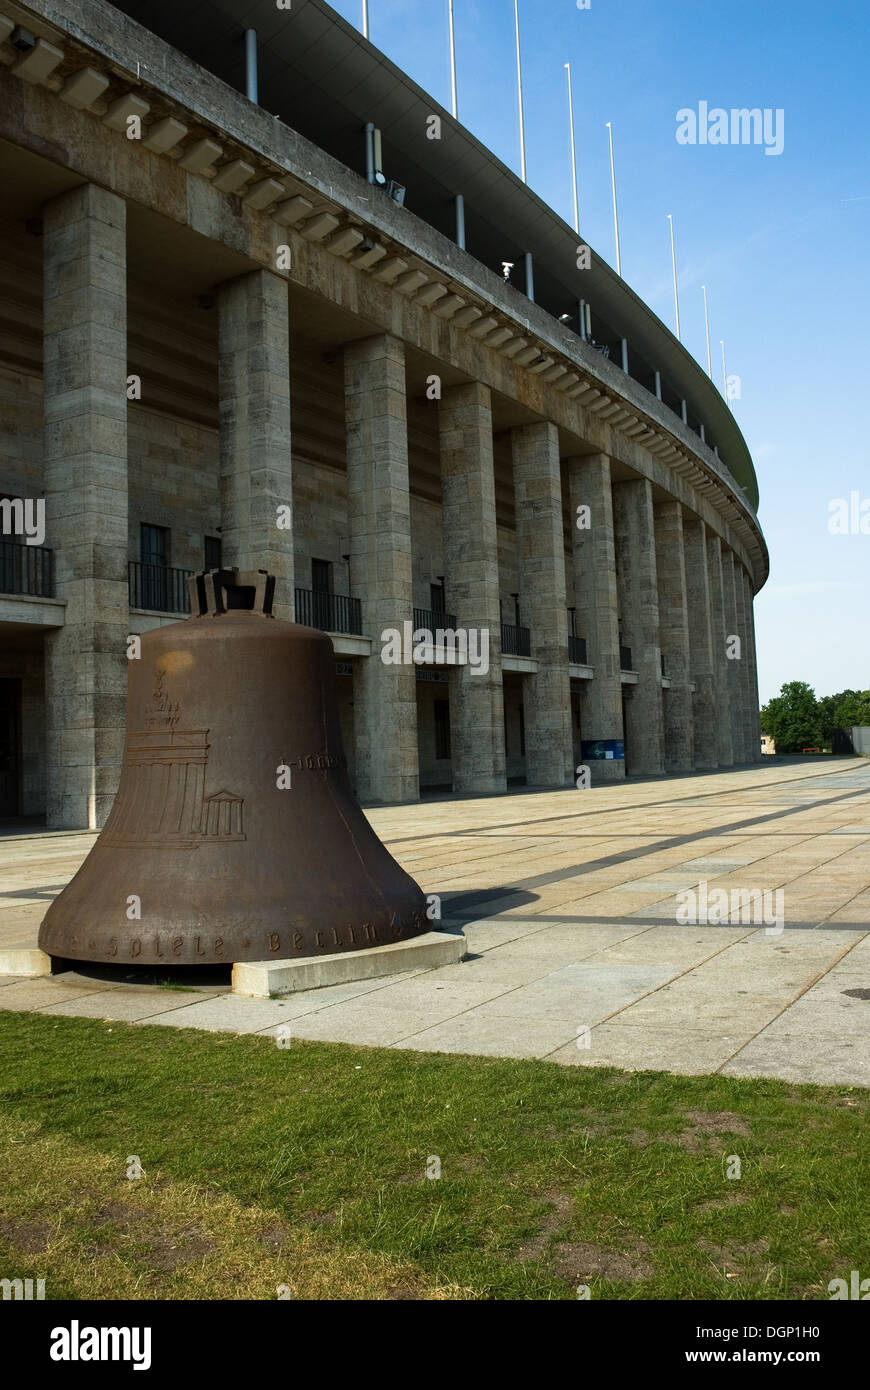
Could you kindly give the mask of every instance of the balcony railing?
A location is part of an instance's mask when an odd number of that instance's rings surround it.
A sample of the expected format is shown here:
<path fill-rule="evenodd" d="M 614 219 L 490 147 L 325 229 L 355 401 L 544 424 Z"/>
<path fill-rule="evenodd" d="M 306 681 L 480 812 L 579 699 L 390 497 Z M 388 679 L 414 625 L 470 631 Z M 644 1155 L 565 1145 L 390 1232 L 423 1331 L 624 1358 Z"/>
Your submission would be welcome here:
<path fill-rule="evenodd" d="M 362 635 L 361 602 L 357 598 L 320 591 L 295 588 L 295 614 L 297 623 L 324 631 L 357 635 Z"/>
<path fill-rule="evenodd" d="M 501 624 L 502 648 L 503 655 L 530 657 L 530 629 L 505 623 Z"/>
<path fill-rule="evenodd" d="M 629 671 L 633 670 L 632 661 L 632 648 L 620 645 L 619 651 L 620 653 L 620 666 L 621 670 Z"/>
<path fill-rule="evenodd" d="M 190 612 L 187 582 L 193 571 L 128 561 L 128 574 L 129 603 L 131 608 L 186 615 Z"/>
<path fill-rule="evenodd" d="M 49 598 L 54 597 L 54 558 L 52 550 L 39 546 L 31 546 L 6 540 L 0 542 L 0 592 Z"/>
<path fill-rule="evenodd" d="M 587 642 L 585 638 L 569 635 L 568 641 L 569 649 L 569 658 L 570 662 L 584 665 L 587 664 Z"/>
<path fill-rule="evenodd" d="M 439 629 L 446 630 L 455 630 L 457 623 L 456 617 L 440 610 L 427 610 L 415 607 L 413 611 L 414 631 L 422 629 L 434 633 Z"/>

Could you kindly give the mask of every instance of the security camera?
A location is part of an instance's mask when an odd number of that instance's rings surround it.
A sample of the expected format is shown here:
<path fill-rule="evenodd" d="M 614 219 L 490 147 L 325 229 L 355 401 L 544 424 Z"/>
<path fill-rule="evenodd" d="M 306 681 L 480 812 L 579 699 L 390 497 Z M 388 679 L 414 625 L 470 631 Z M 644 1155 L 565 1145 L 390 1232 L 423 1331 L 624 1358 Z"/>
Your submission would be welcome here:
<path fill-rule="evenodd" d="M 510 279 L 510 275 L 516 263 L 508 261 L 503 261 L 502 266 L 503 276 L 506 281 Z"/>
<path fill-rule="evenodd" d="M 37 40 L 33 33 L 26 29 L 22 26 L 18 25 L 13 30 L 10 40 L 13 47 L 20 52 L 26 53 L 35 48 Z"/>

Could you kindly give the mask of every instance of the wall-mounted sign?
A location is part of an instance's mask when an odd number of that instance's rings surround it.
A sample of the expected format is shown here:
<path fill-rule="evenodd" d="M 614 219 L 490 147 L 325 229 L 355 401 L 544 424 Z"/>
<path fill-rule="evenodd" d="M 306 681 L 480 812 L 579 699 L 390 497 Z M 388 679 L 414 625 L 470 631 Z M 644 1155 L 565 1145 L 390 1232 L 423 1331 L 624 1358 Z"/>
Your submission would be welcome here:
<path fill-rule="evenodd" d="M 336 661 L 336 676 L 352 676 L 353 672 L 353 663 L 348 661 Z"/>
<path fill-rule="evenodd" d="M 436 683 L 449 683 L 449 672 L 435 669 L 430 669 L 418 667 L 416 671 L 416 677 L 417 681 Z"/>
<path fill-rule="evenodd" d="M 625 756 L 624 740 L 596 740 L 594 741 L 582 741 L 582 757 L 583 761 L 608 760 L 624 760 Z"/>

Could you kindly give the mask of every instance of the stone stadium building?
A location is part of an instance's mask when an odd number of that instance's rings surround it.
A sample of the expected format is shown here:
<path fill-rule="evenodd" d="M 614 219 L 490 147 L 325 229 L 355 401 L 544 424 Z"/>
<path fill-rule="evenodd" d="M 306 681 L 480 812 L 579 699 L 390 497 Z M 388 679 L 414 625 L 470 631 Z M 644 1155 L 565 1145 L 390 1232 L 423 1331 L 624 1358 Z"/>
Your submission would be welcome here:
<path fill-rule="evenodd" d="M 127 636 L 183 618 L 188 574 L 206 567 L 266 568 L 278 576 L 279 614 L 330 632 L 335 647 L 342 721 L 354 786 L 364 803 L 413 801 L 423 790 L 492 795 L 510 786 L 571 786 L 582 763 L 594 781 L 731 767 L 761 760 L 752 600 L 768 575 L 753 463 L 732 413 L 704 370 L 595 251 L 584 270 L 576 233 L 444 110 L 321 0 L 135 0 L 115 6 L 100 0 L 0 0 L 0 499 L 0 817 L 42 816 L 54 827 L 102 826 L 111 804 L 123 754 Z M 408 625 L 436 633 L 424 664 L 382 660 L 382 633 Z M 489 633 L 488 670 L 458 656 L 437 630 Z"/>

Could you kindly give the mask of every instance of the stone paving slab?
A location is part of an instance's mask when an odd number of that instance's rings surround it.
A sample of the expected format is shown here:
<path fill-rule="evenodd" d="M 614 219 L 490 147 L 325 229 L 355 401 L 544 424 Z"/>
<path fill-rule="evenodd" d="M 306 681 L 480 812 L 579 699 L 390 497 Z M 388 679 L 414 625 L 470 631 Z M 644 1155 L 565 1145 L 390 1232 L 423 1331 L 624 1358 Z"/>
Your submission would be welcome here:
<path fill-rule="evenodd" d="M 666 1070 L 687 1075 L 696 1075 L 714 1072 L 724 1067 L 751 1039 L 754 1034 L 722 1034 L 663 1027 L 645 1027 L 642 1031 L 611 1020 L 592 1028 L 588 1048 L 578 1048 L 576 1041 L 551 1054 L 547 1059 L 571 1066 L 611 1066 L 632 1070 Z"/>
<path fill-rule="evenodd" d="M 443 894 L 444 925 L 464 925 L 470 953 L 466 963 L 301 992 L 279 1000 L 233 997 L 227 984 L 178 991 L 135 983 L 124 966 L 100 979 L 75 971 L 36 980 L 0 976 L 0 1008 L 270 1036 L 288 1026 L 293 1037 L 489 1056 L 548 1058 L 563 1065 L 661 1069 L 679 1073 L 777 1076 L 797 1081 L 870 1085 L 870 910 L 870 765 L 844 759 L 817 765 L 798 760 L 700 777 L 657 779 L 578 791 L 547 792 L 373 809 L 367 813 L 375 829 L 426 891 Z M 0 839 L 0 941 L 33 939 L 47 905 L 84 858 L 94 835 L 53 833 Z M 703 879 L 718 887 L 785 887 L 786 930 L 778 936 L 753 923 L 676 924 L 676 892 Z M 589 1026 L 589 1049 L 577 1047 L 577 1029 Z"/>
<path fill-rule="evenodd" d="M 508 1027 L 503 1016 L 481 1016 L 480 1011 L 473 1011 L 441 1024 L 423 1030 L 401 1044 L 414 1050 L 518 1058 L 543 1058 L 565 1047 L 570 1039 L 577 1039 L 577 1018 L 560 1019 L 547 1015 L 543 1016 L 525 1015 L 521 1027 Z"/>
<path fill-rule="evenodd" d="M 861 1043 L 827 1036 L 816 1038 L 808 1047 L 806 1037 L 780 1035 L 768 1036 L 754 1039 L 729 1062 L 720 1068 L 724 1075 L 754 1077 L 784 1077 L 791 1081 L 815 1084 L 869 1086 L 866 1035 Z"/>
<path fill-rule="evenodd" d="M 81 985 L 66 981 L 62 975 L 23 980 L 3 990 L 1 1007 L 5 1009 L 30 1011 L 42 1009 L 56 1003 L 72 1001 L 98 993 L 102 994 L 119 988 L 102 984 L 92 985 Z"/>
<path fill-rule="evenodd" d="M 120 988 L 85 994 L 73 999 L 54 1000 L 49 1004 L 43 1005 L 40 1011 L 47 1014 L 125 1021 L 156 1020 L 161 1016 L 180 1009 L 186 1004 L 193 1004 L 199 1001 L 199 997 L 195 992 L 168 991 L 155 987 L 148 990 L 129 990 Z"/>

